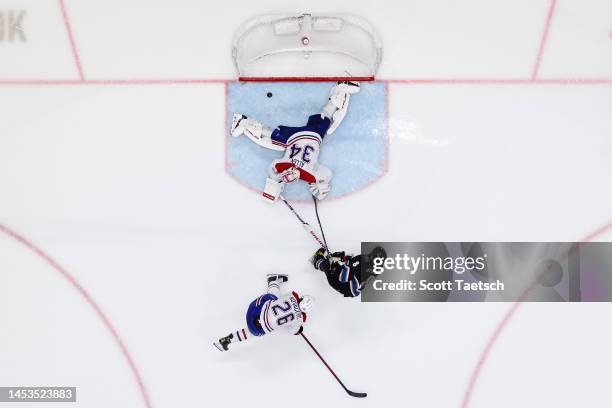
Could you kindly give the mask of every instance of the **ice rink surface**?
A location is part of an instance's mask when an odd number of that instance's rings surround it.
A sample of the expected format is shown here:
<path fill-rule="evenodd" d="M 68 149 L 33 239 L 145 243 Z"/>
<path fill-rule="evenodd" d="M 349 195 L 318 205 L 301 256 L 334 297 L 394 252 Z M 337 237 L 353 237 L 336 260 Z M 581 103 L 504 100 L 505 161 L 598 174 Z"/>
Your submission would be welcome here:
<path fill-rule="evenodd" d="M 236 1 L 229 4 L 194 1 L 0 0 L 0 16 L 23 13 L 20 33 L 0 35 L 0 385 L 51 385 L 78 386 L 78 407 L 192 407 L 288 404 L 295 407 L 330 406 L 483 407 L 608 407 L 612 335 L 609 304 L 413 303 L 364 304 L 337 296 L 306 261 L 316 247 L 284 207 L 269 205 L 226 173 L 226 85 L 235 78 L 228 47 L 235 27 L 254 14 L 281 12 L 348 12 L 367 17 L 381 32 L 385 53 L 378 77 L 388 87 L 389 172 L 365 190 L 320 205 L 321 216 L 331 248 L 358 251 L 360 241 L 536 241 L 611 240 L 612 202 L 612 6 L 608 0 L 430 1 L 387 1 L 376 6 L 364 1 Z M 288 272 L 293 287 L 318 299 L 305 330 L 350 388 L 370 394 L 364 401 L 347 397 L 300 338 L 269 336 L 233 346 L 230 353 L 219 353 L 210 342 L 242 326 L 247 303 L 265 290 L 265 273 Z M 313 205 L 299 204 L 297 209 L 314 222 Z"/>

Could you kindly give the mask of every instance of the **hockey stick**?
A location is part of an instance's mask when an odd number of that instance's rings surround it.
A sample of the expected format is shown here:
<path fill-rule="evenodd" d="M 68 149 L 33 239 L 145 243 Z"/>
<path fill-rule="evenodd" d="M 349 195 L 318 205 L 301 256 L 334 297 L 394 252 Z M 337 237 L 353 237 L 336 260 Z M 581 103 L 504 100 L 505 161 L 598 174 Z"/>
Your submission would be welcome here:
<path fill-rule="evenodd" d="M 316 216 L 318 222 L 319 228 L 321 232 L 323 238 L 324 244 L 325 242 L 325 247 L 329 254 L 330 251 L 325 237 L 325 236 L 319 216 L 318 211 L 318 207 L 317 200 L 314 195 L 312 197 L 314 204 Z"/>
<path fill-rule="evenodd" d="M 300 222 L 305 230 L 317 241 L 319 245 L 329 251 L 326 244 L 320 239 L 314 231 L 310 224 L 306 222 L 288 202 L 281 194 L 279 197 Z"/>
<path fill-rule="evenodd" d="M 302 337 L 327 368 L 334 377 L 342 387 L 350 396 L 358 398 L 363 398 L 367 397 L 367 393 L 360 393 L 349 390 L 335 373 L 332 369 L 313 345 L 303 333 L 299 333 Z"/>

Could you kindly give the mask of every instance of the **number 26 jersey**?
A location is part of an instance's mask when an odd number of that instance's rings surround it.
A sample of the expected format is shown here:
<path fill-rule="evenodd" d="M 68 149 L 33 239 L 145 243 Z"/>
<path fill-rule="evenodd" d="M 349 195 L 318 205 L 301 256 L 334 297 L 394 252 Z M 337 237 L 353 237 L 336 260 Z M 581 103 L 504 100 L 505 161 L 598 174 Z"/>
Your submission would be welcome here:
<path fill-rule="evenodd" d="M 280 329 L 286 330 L 292 333 L 297 333 L 302 324 L 306 321 L 306 314 L 301 311 L 299 307 L 299 296 L 295 291 L 280 297 L 276 300 L 267 302 L 263 307 L 260 316 L 260 324 L 263 330 L 267 333 Z"/>

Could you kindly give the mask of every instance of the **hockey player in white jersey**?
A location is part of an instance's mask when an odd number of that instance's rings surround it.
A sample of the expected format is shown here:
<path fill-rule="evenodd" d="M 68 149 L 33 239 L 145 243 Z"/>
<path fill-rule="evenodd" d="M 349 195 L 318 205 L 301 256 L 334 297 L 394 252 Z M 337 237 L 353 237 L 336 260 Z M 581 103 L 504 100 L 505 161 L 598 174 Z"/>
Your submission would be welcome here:
<path fill-rule="evenodd" d="M 256 120 L 239 113 L 234 113 L 232 121 L 231 134 L 235 138 L 243 134 L 257 144 L 267 148 L 286 152 L 282 158 L 274 161 L 270 166 L 263 193 L 263 197 L 272 202 L 276 201 L 282 192 L 285 184 L 298 180 L 302 180 L 309 184 L 309 189 L 313 196 L 320 200 L 324 199 L 330 191 L 330 182 L 333 174 L 330 169 L 318 163 L 318 158 L 321 144 L 325 136 L 333 133 L 342 121 L 346 114 L 351 94 L 359 93 L 360 83 L 352 81 L 340 81 L 331 89 L 327 103 L 320 113 L 309 117 L 306 126 L 297 127 L 279 126 L 274 129 L 268 127 Z"/>
<path fill-rule="evenodd" d="M 251 336 L 261 336 L 275 331 L 279 331 L 297 335 L 301 333 L 307 317 L 306 313 L 311 309 L 314 299 L 308 295 L 300 296 L 294 291 L 289 293 L 281 294 L 280 289 L 281 284 L 288 281 L 288 276 L 283 274 L 268 275 L 268 290 L 266 294 L 260 296 L 249 305 L 246 315 L 246 327 L 235 331 L 213 343 L 221 351 L 227 351 L 231 343 L 246 341 Z"/>

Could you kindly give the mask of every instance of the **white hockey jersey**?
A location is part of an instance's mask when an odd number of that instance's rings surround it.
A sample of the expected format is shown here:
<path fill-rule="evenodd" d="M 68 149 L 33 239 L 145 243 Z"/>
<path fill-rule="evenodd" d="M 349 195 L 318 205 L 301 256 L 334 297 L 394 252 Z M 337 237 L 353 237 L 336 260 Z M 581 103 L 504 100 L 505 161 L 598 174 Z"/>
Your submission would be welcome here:
<path fill-rule="evenodd" d="M 267 334 L 280 328 L 293 334 L 297 333 L 299 329 L 306 320 L 306 314 L 301 311 L 299 307 L 299 296 L 295 291 L 294 292 L 281 296 L 276 300 L 267 302 L 263 307 L 261 312 L 259 321 L 262 328 Z"/>
<path fill-rule="evenodd" d="M 323 166 L 319 166 L 318 159 L 320 150 L 320 146 L 331 124 L 331 120 L 327 117 L 320 114 L 310 115 L 306 126 L 294 127 L 280 126 L 271 133 L 271 143 L 278 148 L 285 150 L 283 158 L 275 161 L 272 165 L 276 173 L 281 173 L 288 168 L 293 167 L 300 169 L 300 179 L 309 183 L 314 183 L 324 178 L 331 178 L 331 174 L 327 175 L 329 170 Z"/>
<path fill-rule="evenodd" d="M 288 168 L 293 167 L 300 169 L 300 174 L 299 178 L 308 183 L 315 183 L 318 178 L 319 167 L 318 158 L 320 150 L 321 137 L 313 132 L 299 132 L 292 136 L 288 142 L 283 158 L 274 161 L 273 164 L 276 173 L 281 173 Z"/>

